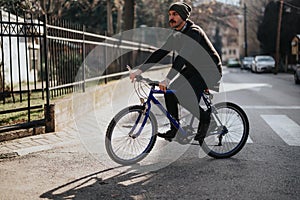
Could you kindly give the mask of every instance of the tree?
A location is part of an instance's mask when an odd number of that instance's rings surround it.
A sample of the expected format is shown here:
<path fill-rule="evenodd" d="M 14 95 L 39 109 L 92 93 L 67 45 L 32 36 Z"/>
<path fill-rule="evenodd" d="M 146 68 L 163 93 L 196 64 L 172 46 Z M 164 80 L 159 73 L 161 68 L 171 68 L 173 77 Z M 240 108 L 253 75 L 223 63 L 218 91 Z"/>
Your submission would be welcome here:
<path fill-rule="evenodd" d="M 113 28 L 113 24 L 112 9 L 111 0 L 107 0 L 106 2 L 107 6 L 107 33 L 109 36 L 113 35 L 114 31 Z"/>
<path fill-rule="evenodd" d="M 262 23 L 259 26 L 257 34 L 257 37 L 260 42 L 261 48 L 263 52 L 261 53 L 266 53 L 273 54 L 275 53 L 276 37 L 276 30 L 278 18 L 278 13 L 279 7 L 277 3 L 275 2 L 270 2 L 266 7 L 265 12 Z"/>
<path fill-rule="evenodd" d="M 220 56 L 222 55 L 222 37 L 220 35 L 220 29 L 217 25 L 216 30 L 216 32 L 214 38 L 214 44 L 213 44 L 217 51 Z"/>
<path fill-rule="evenodd" d="M 133 0 L 125 0 L 124 9 L 124 28 L 125 30 L 129 30 L 134 28 L 134 5 L 135 1 Z"/>
<path fill-rule="evenodd" d="M 122 18 L 123 12 L 124 0 L 115 0 L 114 3 L 115 6 L 117 11 L 117 18 L 116 33 L 120 33 L 122 29 Z"/>
<path fill-rule="evenodd" d="M 96 33 L 103 34 L 110 31 L 108 31 L 108 26 L 109 28 L 107 17 L 107 1 L 98 1 L 79 0 L 77 1 L 72 1 L 70 5 L 64 9 L 61 15 L 62 16 L 55 15 L 51 15 L 68 21 L 72 23 L 72 24 L 85 25 L 87 31 Z M 114 13 L 112 13 L 113 17 Z M 112 31 L 112 29 L 109 30 Z"/>
<path fill-rule="evenodd" d="M 71 4 L 71 1 L 67 0 L 42 0 L 38 1 L 35 1 L 36 3 L 40 5 L 41 11 L 42 9 L 43 14 L 52 15 L 57 15 L 57 17 L 61 17 L 62 14 L 65 9 L 65 8 L 69 8 Z M 33 1 L 35 0 L 31 0 Z"/>
<path fill-rule="evenodd" d="M 244 10 L 242 11 L 246 12 L 247 28 L 246 26 L 247 34 L 247 48 L 248 52 L 246 52 L 250 55 L 256 55 L 260 53 L 260 43 L 257 38 L 257 34 L 258 28 L 262 21 L 263 20 L 264 12 L 266 5 L 272 0 L 244 0 L 241 5 L 242 6 L 246 5 L 247 7 L 246 11 Z"/>
<path fill-rule="evenodd" d="M 34 12 L 37 10 L 39 10 L 39 5 L 33 0 L 1 0 L 0 3 L 0 8 L 3 8 L 12 13 L 16 14 L 17 12 L 20 13 L 25 12 L 23 11 L 30 12 Z"/>
<path fill-rule="evenodd" d="M 287 55 L 290 50 L 290 43 L 292 39 L 295 35 L 300 33 L 300 17 L 299 12 L 300 3 L 298 0 L 294 0 L 288 1 L 286 0 L 283 9 L 282 22 L 280 38 L 280 52 L 281 56 Z M 257 35 L 259 41 L 260 41 L 263 52 L 269 54 L 274 54 L 276 50 L 276 41 L 278 21 L 279 6 L 280 2 L 271 1 L 267 6 L 265 10 L 263 20 L 259 27 Z"/>

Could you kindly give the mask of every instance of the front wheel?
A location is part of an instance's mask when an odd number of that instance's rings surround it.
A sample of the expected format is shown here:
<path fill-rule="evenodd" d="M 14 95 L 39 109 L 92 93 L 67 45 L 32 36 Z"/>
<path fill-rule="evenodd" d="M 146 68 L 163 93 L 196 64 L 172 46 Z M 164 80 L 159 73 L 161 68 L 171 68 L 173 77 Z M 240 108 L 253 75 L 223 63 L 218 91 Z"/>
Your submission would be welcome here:
<path fill-rule="evenodd" d="M 147 155 L 152 149 L 154 145 L 156 140 L 157 126 L 157 122 L 155 117 L 153 113 L 149 112 L 149 116 L 145 110 L 144 106 L 137 105 L 126 108 L 120 111 L 111 121 L 107 129 L 105 143 L 106 150 L 111 159 L 120 164 L 125 165 L 129 165 L 134 164 L 140 161 L 147 156 Z"/>
<path fill-rule="evenodd" d="M 212 118 L 209 129 L 202 145 L 203 150 L 210 156 L 216 158 L 228 158 L 238 153 L 244 146 L 247 140 L 249 133 L 249 122 L 246 113 L 237 105 L 232 103 L 226 102 L 222 102 L 224 103 L 219 103 L 214 106 L 211 119 Z"/>

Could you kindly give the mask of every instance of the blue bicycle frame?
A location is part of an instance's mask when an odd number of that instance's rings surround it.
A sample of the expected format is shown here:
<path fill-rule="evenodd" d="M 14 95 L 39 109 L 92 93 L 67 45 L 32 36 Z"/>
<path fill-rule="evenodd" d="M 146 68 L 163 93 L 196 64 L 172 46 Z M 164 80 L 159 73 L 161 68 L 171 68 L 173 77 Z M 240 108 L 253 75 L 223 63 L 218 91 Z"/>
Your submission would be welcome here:
<path fill-rule="evenodd" d="M 152 84 L 151 87 L 150 92 L 148 96 L 147 101 L 143 103 L 143 106 L 145 106 L 145 117 L 140 128 L 136 134 L 132 135 L 132 134 L 141 118 L 142 113 L 139 115 L 135 123 L 135 124 L 130 132 L 131 137 L 138 137 L 143 129 L 145 124 L 149 117 L 151 108 L 151 101 L 160 109 L 175 127 L 179 130 L 182 135 L 186 136 L 188 134 L 187 133 L 171 115 L 161 104 L 155 97 L 154 94 L 165 94 L 165 92 L 161 90 L 156 90 L 155 87 L 156 84 Z M 204 97 L 203 93 L 201 93 L 201 97 L 206 105 L 208 109 L 211 109 L 211 104 L 207 98 L 208 97 Z M 166 90 L 167 95 L 168 94 L 175 93 L 177 92 L 174 90 Z"/>

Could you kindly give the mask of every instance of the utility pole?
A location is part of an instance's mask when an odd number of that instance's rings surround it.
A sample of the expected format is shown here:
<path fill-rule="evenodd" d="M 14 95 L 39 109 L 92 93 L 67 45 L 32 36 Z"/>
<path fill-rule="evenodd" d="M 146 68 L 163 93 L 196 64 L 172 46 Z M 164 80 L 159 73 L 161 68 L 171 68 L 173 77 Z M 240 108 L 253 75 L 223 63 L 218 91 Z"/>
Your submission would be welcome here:
<path fill-rule="evenodd" d="M 247 35 L 247 7 L 245 3 L 244 4 L 244 47 L 245 53 L 244 51 L 245 57 L 248 56 L 248 50 Z"/>
<path fill-rule="evenodd" d="M 280 5 L 278 19 L 277 34 L 276 43 L 276 47 L 275 64 L 275 69 L 274 74 L 277 74 L 278 72 L 280 57 L 280 41 L 281 25 L 283 9 L 283 6 L 284 0 L 280 0 Z"/>

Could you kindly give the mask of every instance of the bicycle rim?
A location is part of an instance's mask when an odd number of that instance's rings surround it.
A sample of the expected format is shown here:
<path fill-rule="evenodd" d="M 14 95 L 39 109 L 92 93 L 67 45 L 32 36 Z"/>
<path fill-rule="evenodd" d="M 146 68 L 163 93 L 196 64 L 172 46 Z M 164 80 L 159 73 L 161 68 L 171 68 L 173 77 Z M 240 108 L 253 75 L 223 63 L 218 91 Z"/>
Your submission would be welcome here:
<path fill-rule="evenodd" d="M 116 162 L 123 165 L 129 165 L 138 162 L 144 158 L 152 149 L 156 140 L 157 124 L 156 120 L 153 114 L 151 112 L 139 136 L 135 137 L 131 137 L 138 132 L 145 117 L 144 110 L 142 106 L 132 106 L 121 111 L 112 119 L 107 130 L 106 137 L 106 149 L 110 157 Z"/>
<path fill-rule="evenodd" d="M 220 141 L 220 134 L 215 134 L 216 128 L 216 124 L 213 118 L 207 135 L 202 146 L 203 150 L 210 156 L 216 158 L 227 158 L 232 156 L 238 153 L 242 149 L 246 142 L 248 137 L 249 131 L 249 123 L 246 115 L 244 111 L 240 107 L 235 104 L 231 103 L 220 103 L 215 105 L 217 116 L 228 131 L 225 135 L 221 136 L 221 144 Z"/>

